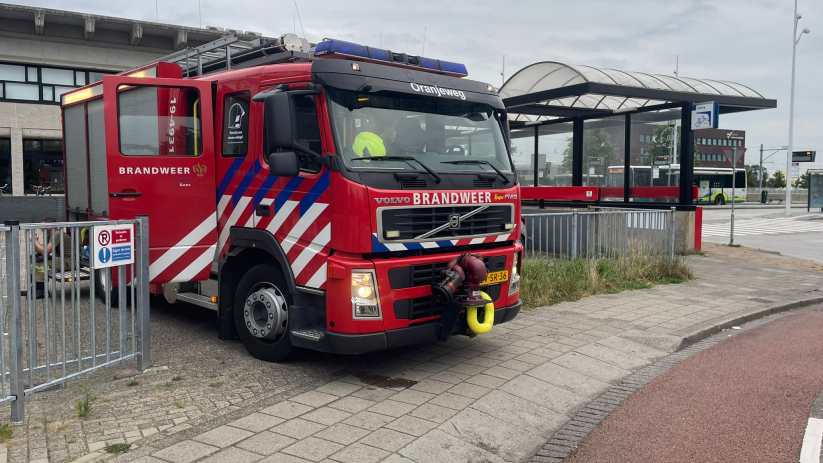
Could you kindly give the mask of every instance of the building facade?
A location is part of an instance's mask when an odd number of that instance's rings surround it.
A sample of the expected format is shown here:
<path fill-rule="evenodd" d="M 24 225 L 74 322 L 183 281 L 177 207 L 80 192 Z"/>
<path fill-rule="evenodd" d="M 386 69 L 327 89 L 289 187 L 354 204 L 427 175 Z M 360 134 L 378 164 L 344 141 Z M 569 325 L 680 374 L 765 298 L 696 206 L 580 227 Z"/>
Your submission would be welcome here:
<path fill-rule="evenodd" d="M 147 64 L 176 51 L 195 47 L 231 34 L 249 38 L 260 37 L 258 33 L 211 27 L 204 29 L 0 3 L 0 219 L 33 220 L 46 214 L 60 218 L 64 215 L 62 196 L 64 191 L 63 166 L 62 125 L 59 103 L 62 93 L 101 80 L 103 75 L 117 73 Z"/>

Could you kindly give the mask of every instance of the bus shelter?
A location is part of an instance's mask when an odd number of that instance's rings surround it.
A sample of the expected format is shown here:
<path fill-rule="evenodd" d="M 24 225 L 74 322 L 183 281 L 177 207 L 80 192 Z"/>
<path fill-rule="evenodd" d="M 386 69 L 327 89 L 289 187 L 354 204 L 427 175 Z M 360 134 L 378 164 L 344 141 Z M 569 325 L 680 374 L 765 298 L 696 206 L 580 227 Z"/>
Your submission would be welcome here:
<path fill-rule="evenodd" d="M 776 100 L 768 99 L 749 87 L 734 82 L 650 74 L 551 62 L 539 62 L 523 68 L 506 81 L 499 91 L 509 115 L 512 154 L 517 168 L 524 200 L 537 200 L 555 206 L 578 207 L 589 204 L 654 208 L 675 206 L 678 211 L 693 211 L 697 188 L 694 177 L 696 142 L 701 143 L 700 131 L 691 129 L 691 110 L 694 103 L 717 102 L 721 121 L 725 114 L 777 107 Z M 739 140 L 730 139 L 722 142 L 724 146 L 738 146 Z M 744 168 L 742 159 L 737 168 Z"/>

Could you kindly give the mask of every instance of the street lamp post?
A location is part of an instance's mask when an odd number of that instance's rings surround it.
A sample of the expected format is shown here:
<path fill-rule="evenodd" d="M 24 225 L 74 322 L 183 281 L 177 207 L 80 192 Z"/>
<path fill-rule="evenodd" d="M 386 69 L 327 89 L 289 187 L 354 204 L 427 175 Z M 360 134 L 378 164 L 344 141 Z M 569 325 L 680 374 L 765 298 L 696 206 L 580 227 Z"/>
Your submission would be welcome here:
<path fill-rule="evenodd" d="M 793 45 L 792 62 L 791 92 L 790 101 L 789 141 L 788 143 L 786 177 L 786 216 L 791 216 L 791 166 L 792 160 L 793 138 L 794 99 L 795 89 L 795 76 L 796 54 L 796 47 L 803 34 L 807 34 L 811 31 L 807 28 L 803 29 L 799 36 L 797 34 L 797 26 L 802 16 L 797 13 L 797 0 L 795 0 L 794 13 Z"/>

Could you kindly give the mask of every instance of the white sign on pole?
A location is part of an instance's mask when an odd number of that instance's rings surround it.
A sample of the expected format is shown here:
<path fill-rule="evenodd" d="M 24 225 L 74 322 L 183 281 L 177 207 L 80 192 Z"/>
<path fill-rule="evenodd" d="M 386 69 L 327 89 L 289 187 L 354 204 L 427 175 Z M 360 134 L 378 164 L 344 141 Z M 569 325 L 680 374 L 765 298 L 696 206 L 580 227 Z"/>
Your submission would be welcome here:
<path fill-rule="evenodd" d="M 659 179 L 659 173 L 660 169 L 659 166 L 655 165 L 654 167 L 653 165 L 653 179 Z"/>
<path fill-rule="evenodd" d="M 697 130 L 718 127 L 719 105 L 713 102 L 705 102 L 692 105 L 691 112 L 691 130 Z"/>
<path fill-rule="evenodd" d="M 800 163 L 798 162 L 792 162 L 791 171 L 791 178 L 800 178 Z"/>
<path fill-rule="evenodd" d="M 117 266 L 134 263 L 135 250 L 134 245 L 134 224 L 122 224 L 116 225 L 96 226 L 92 227 L 92 247 L 91 251 L 92 263 L 92 268 L 97 269 Z"/>
<path fill-rule="evenodd" d="M 589 167 L 589 175 L 595 175 L 595 167 Z"/>

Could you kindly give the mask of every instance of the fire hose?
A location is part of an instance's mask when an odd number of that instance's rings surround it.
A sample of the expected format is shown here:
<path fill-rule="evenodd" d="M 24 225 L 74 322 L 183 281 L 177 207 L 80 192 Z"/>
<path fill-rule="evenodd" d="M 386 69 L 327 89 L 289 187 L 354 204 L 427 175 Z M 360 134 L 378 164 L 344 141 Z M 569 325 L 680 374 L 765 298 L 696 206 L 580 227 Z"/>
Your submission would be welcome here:
<path fill-rule="evenodd" d="M 446 309 L 440 319 L 448 336 L 462 309 L 466 310 L 466 321 L 470 330 L 475 334 L 482 334 L 490 331 L 494 323 L 494 305 L 490 296 L 480 290 L 480 283 L 485 280 L 487 271 L 485 264 L 480 256 L 464 253 L 450 261 L 443 272 L 443 278 L 432 285 L 432 294 L 435 300 L 453 308 L 447 313 Z M 481 306 L 484 310 L 483 322 L 479 321 L 477 311 Z"/>

